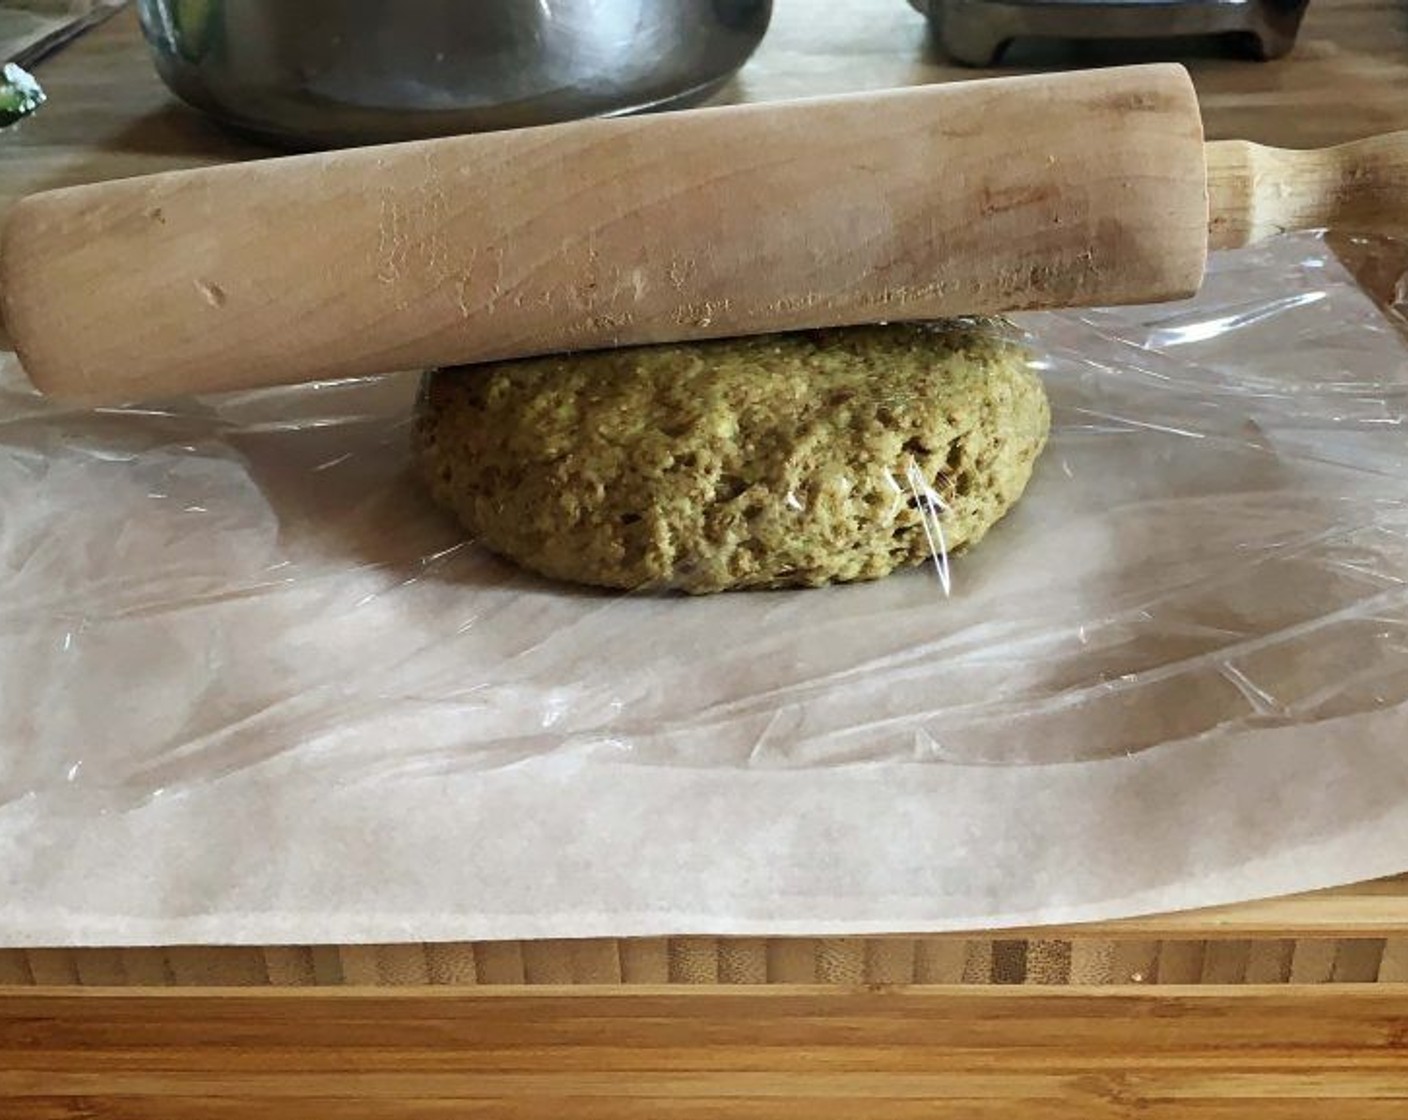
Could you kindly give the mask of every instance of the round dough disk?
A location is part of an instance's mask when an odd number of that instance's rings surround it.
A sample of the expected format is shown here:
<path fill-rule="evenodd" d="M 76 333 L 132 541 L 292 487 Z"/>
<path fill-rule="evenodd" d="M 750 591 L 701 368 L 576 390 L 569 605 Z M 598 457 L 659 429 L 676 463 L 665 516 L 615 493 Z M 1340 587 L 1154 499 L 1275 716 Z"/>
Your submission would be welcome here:
<path fill-rule="evenodd" d="M 432 492 L 483 545 L 549 577 L 616 588 L 675 588 L 695 593 L 873 579 L 979 540 L 1021 495 L 1049 430 L 1048 402 L 1024 348 L 999 320 L 884 325 L 585 353 L 432 372 L 423 386 L 415 431 L 417 462 Z"/>

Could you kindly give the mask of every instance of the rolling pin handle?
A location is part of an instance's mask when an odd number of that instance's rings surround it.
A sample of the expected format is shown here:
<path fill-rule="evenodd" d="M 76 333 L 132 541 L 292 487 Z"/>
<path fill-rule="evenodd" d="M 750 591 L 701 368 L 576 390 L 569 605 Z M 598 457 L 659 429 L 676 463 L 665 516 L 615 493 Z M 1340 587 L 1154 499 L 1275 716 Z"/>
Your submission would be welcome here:
<path fill-rule="evenodd" d="M 1408 131 L 1392 133 L 1314 151 L 1289 151 L 1241 141 L 1215 141 L 1206 145 L 1209 199 L 1209 244 L 1214 249 L 1243 247 L 1279 233 L 1300 230 L 1329 229 L 1362 234 L 1388 234 L 1408 232 Z"/>

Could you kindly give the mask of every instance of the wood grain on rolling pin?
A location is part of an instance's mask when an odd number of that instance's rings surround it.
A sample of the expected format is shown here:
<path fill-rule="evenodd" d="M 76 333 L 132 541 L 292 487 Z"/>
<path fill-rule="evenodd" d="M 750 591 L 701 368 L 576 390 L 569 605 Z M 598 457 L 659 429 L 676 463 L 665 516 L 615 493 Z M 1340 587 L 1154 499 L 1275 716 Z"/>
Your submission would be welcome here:
<path fill-rule="evenodd" d="M 1200 119 L 1191 84 L 1181 67 L 1163 65 L 982 81 L 793 103 L 731 107 L 288 158 L 74 188 L 31 197 L 15 207 L 0 253 L 4 314 L 26 369 L 39 387 L 54 393 L 100 401 L 331 378 L 534 353 L 855 322 L 1178 297 L 1198 288 L 1206 251 L 1206 184 Z"/>

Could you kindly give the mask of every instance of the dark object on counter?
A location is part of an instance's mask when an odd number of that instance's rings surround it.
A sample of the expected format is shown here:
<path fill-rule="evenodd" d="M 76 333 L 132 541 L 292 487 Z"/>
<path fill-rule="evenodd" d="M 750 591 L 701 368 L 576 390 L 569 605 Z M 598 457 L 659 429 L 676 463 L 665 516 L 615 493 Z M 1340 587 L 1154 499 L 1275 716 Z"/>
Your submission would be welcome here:
<path fill-rule="evenodd" d="M 972 66 L 994 66 L 1014 39 L 1107 40 L 1205 36 L 1234 36 L 1258 59 L 1278 58 L 1292 49 L 1308 0 L 909 0 L 914 7 L 929 16 L 942 47 L 955 61 Z"/>
<path fill-rule="evenodd" d="M 750 56 L 766 32 L 772 0 L 352 0 L 140 0 L 141 21 L 161 76 L 180 98 L 230 125 L 281 144 L 300 147 L 342 146 L 519 127 L 674 106 L 701 99 L 722 85 Z"/>

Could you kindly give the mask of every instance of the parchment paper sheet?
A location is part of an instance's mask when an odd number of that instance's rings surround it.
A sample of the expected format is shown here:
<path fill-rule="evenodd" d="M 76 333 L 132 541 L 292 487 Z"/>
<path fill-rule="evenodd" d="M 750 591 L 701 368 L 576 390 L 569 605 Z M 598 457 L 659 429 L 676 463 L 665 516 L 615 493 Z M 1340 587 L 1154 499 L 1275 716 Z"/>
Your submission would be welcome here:
<path fill-rule="evenodd" d="M 517 573 L 460 540 L 406 475 L 412 376 L 180 402 L 146 410 L 71 411 L 38 399 L 6 358 L 0 420 L 0 945 L 337 942 L 709 933 L 912 932 L 1111 917 L 1313 888 L 1408 868 L 1408 354 L 1392 307 L 1378 308 L 1319 238 L 1299 237 L 1217 260 L 1203 296 L 1182 305 L 1024 317 L 1041 346 L 1057 429 L 1024 504 L 971 554 L 954 558 L 950 598 L 929 569 L 858 587 L 698 598 L 614 596 L 561 588 Z"/>

